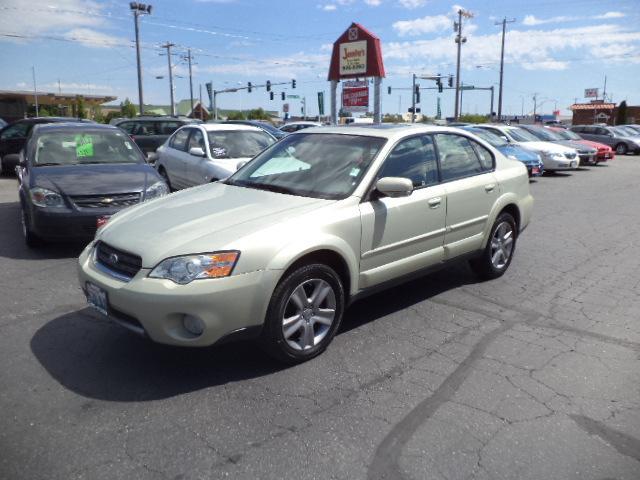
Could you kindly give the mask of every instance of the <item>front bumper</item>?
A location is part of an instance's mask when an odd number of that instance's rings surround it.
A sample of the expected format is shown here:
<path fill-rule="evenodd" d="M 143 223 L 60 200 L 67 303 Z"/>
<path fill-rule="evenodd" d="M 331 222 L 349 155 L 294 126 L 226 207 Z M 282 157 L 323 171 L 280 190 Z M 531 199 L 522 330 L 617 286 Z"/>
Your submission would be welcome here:
<path fill-rule="evenodd" d="M 562 160 L 549 157 L 543 157 L 544 169 L 548 171 L 563 170 L 572 170 L 577 169 L 580 163 L 578 156 L 572 159 L 568 159 L 564 158 Z"/>
<path fill-rule="evenodd" d="M 169 280 L 148 278 L 150 270 L 144 268 L 128 282 L 118 280 L 97 268 L 92 257 L 93 246 L 89 245 L 82 253 L 79 259 L 78 274 L 80 285 L 84 291 L 88 281 L 107 292 L 109 317 L 131 330 L 144 334 L 157 343 L 198 347 L 211 345 L 229 334 L 263 324 L 270 298 L 282 271 L 276 270 L 257 271 L 218 279 L 196 280 L 186 285 L 178 285 Z M 203 333 L 196 337 L 183 327 L 183 319 L 187 315 L 200 319 L 205 327 Z"/>
<path fill-rule="evenodd" d="M 95 209 L 96 211 L 89 212 L 74 210 L 66 210 L 59 211 L 49 208 L 42 208 L 33 206 L 30 215 L 30 227 L 33 232 L 41 238 L 53 240 L 76 239 L 92 239 L 95 235 L 97 228 L 97 222 L 98 218 L 115 214 L 122 209 Z"/>
<path fill-rule="evenodd" d="M 595 165 L 597 162 L 597 158 L 596 154 L 579 154 L 580 161 L 580 165 Z"/>

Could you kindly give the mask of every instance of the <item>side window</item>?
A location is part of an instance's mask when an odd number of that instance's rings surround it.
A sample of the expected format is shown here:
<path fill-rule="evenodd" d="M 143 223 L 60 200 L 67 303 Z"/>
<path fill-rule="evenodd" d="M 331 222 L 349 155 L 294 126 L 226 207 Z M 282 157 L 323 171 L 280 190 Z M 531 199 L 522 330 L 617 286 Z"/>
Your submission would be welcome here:
<path fill-rule="evenodd" d="M 442 178 L 443 181 L 448 181 L 479 174 L 483 172 L 481 163 L 470 142 L 467 138 L 454 134 L 435 134 L 436 143 L 438 148 Z"/>
<path fill-rule="evenodd" d="M 156 126 L 156 122 L 143 121 L 138 123 L 135 132 L 136 135 L 145 136 L 157 135 Z"/>
<path fill-rule="evenodd" d="M 12 125 L 6 128 L 2 133 L 1 139 L 6 139 L 21 138 L 26 137 L 30 129 L 28 123 L 17 123 L 19 124 Z"/>
<path fill-rule="evenodd" d="M 378 174 L 378 178 L 387 177 L 402 177 L 411 179 L 415 188 L 431 185 L 438 183 L 438 175 L 436 157 L 432 139 L 427 135 L 405 139 L 395 146 L 388 156 Z"/>
<path fill-rule="evenodd" d="M 491 152 L 486 148 L 477 142 L 471 140 L 471 144 L 472 144 L 480 161 L 483 170 L 488 171 L 494 169 L 494 158 Z"/>
<path fill-rule="evenodd" d="M 582 128 L 582 132 L 588 134 L 596 134 L 597 132 L 597 131 L 595 127 L 588 127 L 588 126 Z"/>
<path fill-rule="evenodd" d="M 157 134 L 162 135 L 170 135 L 176 131 L 181 125 L 179 122 L 160 122 L 156 124 Z"/>
<path fill-rule="evenodd" d="M 187 128 L 179 130 L 174 134 L 169 143 L 170 147 L 181 151 L 185 151 L 189 135 L 191 129 Z"/>
<path fill-rule="evenodd" d="M 124 130 L 127 134 L 131 135 L 135 134 L 135 128 L 136 126 L 134 122 L 124 122 L 117 125 L 120 129 Z"/>
<path fill-rule="evenodd" d="M 201 148 L 205 151 L 205 147 L 204 138 L 202 133 L 199 129 L 193 128 L 195 129 L 190 129 L 192 132 L 190 137 L 187 151 L 193 148 Z"/>
<path fill-rule="evenodd" d="M 606 129 L 601 127 L 596 129 L 596 133 L 597 135 L 601 135 L 605 136 L 609 135 L 609 131 Z"/>

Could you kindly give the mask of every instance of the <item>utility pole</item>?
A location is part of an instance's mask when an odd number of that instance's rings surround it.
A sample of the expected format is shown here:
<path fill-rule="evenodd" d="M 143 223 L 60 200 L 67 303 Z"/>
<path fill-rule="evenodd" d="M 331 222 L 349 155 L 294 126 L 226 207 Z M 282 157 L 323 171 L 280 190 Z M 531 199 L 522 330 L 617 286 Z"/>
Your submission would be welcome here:
<path fill-rule="evenodd" d="M 176 45 L 168 42 L 160 47 L 168 49 L 167 50 L 168 65 L 169 75 L 170 90 L 171 112 L 171 116 L 175 116 L 174 90 L 173 89 L 173 76 L 171 60 L 171 47 Z"/>
<path fill-rule="evenodd" d="M 204 120 L 204 110 L 202 102 L 202 84 L 199 84 L 199 95 L 200 113 L 200 119 L 203 120 Z"/>
<path fill-rule="evenodd" d="M 190 92 L 190 100 L 191 112 L 193 112 L 194 106 L 193 86 L 192 79 L 192 57 L 190 49 L 188 49 L 187 59 L 188 59 L 189 74 Z"/>
<path fill-rule="evenodd" d="M 36 81 L 35 66 L 32 66 L 32 74 L 33 78 L 34 94 L 35 105 L 36 117 L 40 116 L 39 115 L 39 106 L 38 101 L 37 86 Z"/>
<path fill-rule="evenodd" d="M 412 79 L 412 108 L 411 123 L 415 123 L 416 117 L 415 111 L 416 107 L 416 76 L 417 75 L 413 74 Z"/>
<path fill-rule="evenodd" d="M 466 43 L 467 39 L 462 36 L 462 17 L 468 18 L 472 18 L 473 14 L 460 8 L 458 11 L 458 21 L 454 23 L 454 29 L 457 33 L 455 38 L 455 42 L 457 45 L 457 55 L 456 78 L 456 93 L 454 114 L 455 120 L 458 120 L 460 112 L 459 110 L 460 104 L 460 74 L 461 52 L 461 47 L 463 43 Z"/>
<path fill-rule="evenodd" d="M 143 115 L 144 111 L 143 102 L 142 72 L 141 66 L 139 32 L 139 15 L 150 14 L 153 6 L 135 2 L 130 2 L 130 8 L 134 16 L 135 34 L 136 46 L 137 68 L 139 99 L 139 114 Z"/>
<path fill-rule="evenodd" d="M 502 24 L 502 33 L 501 52 L 500 71 L 499 88 L 498 111 L 498 121 L 500 121 L 502 116 L 503 87 L 504 56 L 505 38 L 506 28 L 506 24 L 515 22 L 515 19 L 507 20 L 505 16 L 501 22 L 494 24 L 498 25 Z"/>
<path fill-rule="evenodd" d="M 606 91 L 607 77 L 605 74 L 604 81 L 603 97 L 603 101 L 607 102 L 606 101 Z"/>
<path fill-rule="evenodd" d="M 537 93 L 534 93 L 533 96 L 534 107 L 533 110 L 534 124 L 535 122 L 537 110 Z"/>

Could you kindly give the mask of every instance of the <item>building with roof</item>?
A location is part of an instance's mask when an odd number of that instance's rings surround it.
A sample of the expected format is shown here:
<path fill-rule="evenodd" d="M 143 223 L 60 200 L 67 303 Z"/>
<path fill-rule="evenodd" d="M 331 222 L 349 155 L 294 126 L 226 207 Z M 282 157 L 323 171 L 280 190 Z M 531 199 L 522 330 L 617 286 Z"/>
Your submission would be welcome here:
<path fill-rule="evenodd" d="M 599 123 L 611 125 L 615 125 L 615 122 L 618 110 L 618 106 L 614 103 L 608 103 L 601 100 L 595 100 L 589 103 L 573 104 L 570 108 L 573 113 L 572 123 L 575 125 L 581 125 Z M 628 123 L 636 123 L 640 122 L 640 106 L 627 106 L 627 119 Z"/>
<path fill-rule="evenodd" d="M 39 107 L 50 108 L 58 115 L 67 116 L 76 116 L 75 107 L 81 97 L 86 109 L 91 109 L 116 100 L 117 96 L 94 95 L 90 95 L 71 93 L 59 93 L 40 91 L 22 91 L 0 90 L 0 117 L 9 122 L 24 118 L 35 113 L 36 100 Z"/>

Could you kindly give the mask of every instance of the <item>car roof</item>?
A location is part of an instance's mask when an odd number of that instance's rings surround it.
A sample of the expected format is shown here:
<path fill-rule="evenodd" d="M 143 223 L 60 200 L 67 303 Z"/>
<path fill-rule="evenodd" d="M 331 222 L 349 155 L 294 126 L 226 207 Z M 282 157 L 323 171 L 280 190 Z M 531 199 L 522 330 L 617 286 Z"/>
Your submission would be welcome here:
<path fill-rule="evenodd" d="M 138 116 L 133 118 L 123 117 L 115 119 L 113 120 L 119 122 L 134 121 L 180 121 L 188 123 L 196 123 L 201 122 L 201 120 L 188 117 L 176 116 Z"/>
<path fill-rule="evenodd" d="M 71 122 L 87 124 L 96 123 L 91 120 L 85 119 L 80 119 L 72 117 L 30 117 L 15 121 L 13 124 L 22 123 L 46 123 Z"/>
<path fill-rule="evenodd" d="M 357 126 L 352 125 L 332 126 L 326 126 L 312 127 L 294 132 L 290 135 L 319 134 L 339 134 L 377 137 L 391 139 L 401 138 L 408 135 L 420 133 L 449 132 L 454 132 L 458 133 L 462 131 L 457 128 L 433 125 L 415 124 L 357 124 Z"/>
<path fill-rule="evenodd" d="M 91 131 L 104 130 L 123 132 L 115 126 L 95 123 L 89 123 L 74 121 L 76 122 L 66 122 L 60 122 L 40 124 L 34 126 L 34 132 L 40 133 L 58 131 L 76 131 L 80 130 L 84 131 L 93 130 Z"/>
<path fill-rule="evenodd" d="M 199 124 L 198 126 L 205 129 L 207 131 L 237 131 L 242 130 L 264 132 L 261 128 L 255 126 L 244 124 L 237 124 L 215 123 L 207 123 L 205 124 Z"/>

